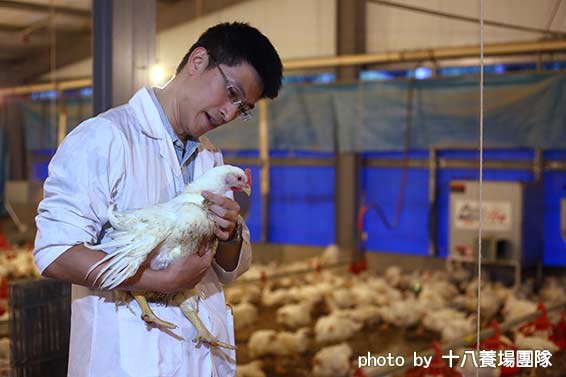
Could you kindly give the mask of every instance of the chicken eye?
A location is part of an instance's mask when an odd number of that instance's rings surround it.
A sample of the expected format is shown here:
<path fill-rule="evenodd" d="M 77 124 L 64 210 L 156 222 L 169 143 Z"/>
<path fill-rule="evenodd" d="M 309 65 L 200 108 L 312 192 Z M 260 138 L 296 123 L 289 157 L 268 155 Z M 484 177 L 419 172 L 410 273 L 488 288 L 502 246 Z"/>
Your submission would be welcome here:
<path fill-rule="evenodd" d="M 241 181 L 242 179 L 242 178 L 240 175 L 237 179 L 239 180 L 237 181 Z"/>

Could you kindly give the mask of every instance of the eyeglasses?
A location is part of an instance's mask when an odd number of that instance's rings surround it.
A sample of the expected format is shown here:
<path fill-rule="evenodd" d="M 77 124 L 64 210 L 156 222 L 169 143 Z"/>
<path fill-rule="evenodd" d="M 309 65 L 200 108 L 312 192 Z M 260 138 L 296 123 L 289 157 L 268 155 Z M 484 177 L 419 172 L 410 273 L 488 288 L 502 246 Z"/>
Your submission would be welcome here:
<path fill-rule="evenodd" d="M 251 110 L 250 106 L 245 103 L 243 99 L 243 96 L 239 88 L 231 83 L 221 68 L 219 63 L 209 54 L 209 55 L 214 62 L 224 80 L 229 100 L 230 98 L 231 103 L 237 106 L 239 110 L 239 115 L 243 121 L 249 121 L 252 117 Z"/>

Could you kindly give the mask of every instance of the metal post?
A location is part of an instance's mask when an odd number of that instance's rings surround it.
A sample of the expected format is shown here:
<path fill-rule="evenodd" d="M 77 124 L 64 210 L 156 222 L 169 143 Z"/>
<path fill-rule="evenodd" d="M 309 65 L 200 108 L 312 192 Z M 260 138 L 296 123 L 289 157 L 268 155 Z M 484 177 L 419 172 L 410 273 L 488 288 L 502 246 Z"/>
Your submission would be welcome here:
<path fill-rule="evenodd" d="M 59 91 L 60 94 L 59 99 L 60 97 L 60 102 L 58 122 L 58 139 L 57 144 L 60 145 L 66 135 L 67 131 L 67 112 L 66 107 L 64 89 Z"/>
<path fill-rule="evenodd" d="M 260 166 L 260 177 L 261 181 L 260 185 L 261 195 L 262 222 L 261 233 L 261 242 L 268 242 L 269 238 L 269 222 L 270 186 L 270 169 L 269 146 L 269 133 L 267 107 L 267 100 L 263 99 L 258 102 L 259 114 L 259 134 Z"/>
<path fill-rule="evenodd" d="M 93 115 L 96 115 L 107 110 L 112 107 L 112 1 L 108 0 L 93 0 L 92 5 L 93 29 L 93 80 L 92 84 L 93 92 Z"/>
<path fill-rule="evenodd" d="M 93 0 L 93 110 L 95 114 L 105 111 L 111 107 L 126 103 L 135 92 L 142 87 L 149 84 L 149 76 L 150 66 L 155 62 L 155 0 L 122 0 L 118 1 L 102 0 Z"/>
<path fill-rule="evenodd" d="M 437 163 L 437 151 L 434 147 L 429 150 L 429 162 L 428 166 L 429 174 L 429 217 L 428 215 L 429 222 L 428 226 L 429 236 L 429 256 L 436 256 L 437 250 L 437 245 L 436 234 L 437 230 L 436 195 L 436 185 Z"/>
<path fill-rule="evenodd" d="M 335 213 L 335 232 L 336 242 L 340 249 L 351 254 L 354 261 L 361 258 L 360 232 L 357 228 L 357 213 L 360 206 L 360 194 L 359 170 L 361 166 L 358 155 L 354 152 L 340 149 L 339 140 L 336 140 L 335 199 L 336 206 Z M 336 38 L 337 42 L 336 55 L 357 54 L 365 52 L 366 18 L 366 0 L 337 0 Z M 357 81 L 360 67 L 338 67 L 337 72 L 338 81 Z M 338 135 L 339 131 L 334 133 Z"/>

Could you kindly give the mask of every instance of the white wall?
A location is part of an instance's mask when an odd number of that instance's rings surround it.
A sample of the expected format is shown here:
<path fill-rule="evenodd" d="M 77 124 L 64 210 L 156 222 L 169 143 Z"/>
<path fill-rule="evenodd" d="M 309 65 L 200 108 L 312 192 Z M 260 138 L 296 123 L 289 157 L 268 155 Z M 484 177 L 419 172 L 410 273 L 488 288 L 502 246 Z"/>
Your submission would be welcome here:
<path fill-rule="evenodd" d="M 479 24 L 468 23 L 381 5 L 368 1 L 366 17 L 367 25 L 367 51 L 371 53 L 409 49 L 421 49 L 439 47 L 478 45 L 480 41 Z M 485 0 L 484 19 L 518 25 L 546 29 L 556 0 Z M 470 17 L 479 18 L 480 12 L 478 0 L 393 0 L 397 3 Z M 484 31 L 484 43 L 499 43 L 517 41 L 532 41 L 542 38 L 541 34 L 485 26 Z M 561 4 L 551 25 L 551 30 L 566 31 L 566 4 Z"/>
<path fill-rule="evenodd" d="M 251 23 L 269 37 L 284 59 L 329 56 L 335 55 L 336 35 L 336 0 L 251 0 L 227 8 L 185 24 L 160 32 L 156 39 L 156 51 L 158 60 L 172 72 L 189 47 L 205 29 L 217 23 L 227 21 L 243 21 Z M 410 49 L 474 45 L 479 44 L 479 25 L 385 6 L 368 1 L 366 14 L 367 28 L 367 49 L 369 53 Z M 485 0 L 485 19 L 508 23 L 545 29 L 549 23 L 556 0 Z M 479 17 L 479 0 L 391 0 L 398 3 L 476 18 Z M 539 34 L 485 26 L 485 43 L 499 43 L 517 41 L 532 41 L 542 38 Z M 91 76 L 93 70 L 89 59 L 60 70 L 58 78 Z M 566 32 L 566 3 L 560 5 L 551 25 L 552 30 Z M 48 80 L 50 75 L 45 75 L 43 79 Z"/>
<path fill-rule="evenodd" d="M 272 42 L 283 59 L 302 57 L 330 56 L 335 54 L 335 0 L 255 0 L 242 3 L 205 16 L 187 24 L 181 25 L 165 31 L 159 34 L 157 40 L 157 54 L 162 63 L 176 65 L 191 45 L 205 29 L 218 23 L 232 21 L 248 22 L 264 33 Z"/>
<path fill-rule="evenodd" d="M 179 62 L 190 47 L 207 28 L 221 22 L 234 21 L 247 22 L 256 27 L 269 38 L 278 51 L 282 59 L 325 56 L 331 56 L 335 54 L 335 33 L 335 0 L 254 0 L 244 2 L 205 16 L 190 22 L 158 33 L 156 40 L 156 52 L 158 61 L 173 72 Z M 92 76 L 92 59 L 88 59 L 60 69 L 57 74 L 59 79 L 74 77 Z M 43 75 L 42 80 L 48 80 L 50 75 Z"/>

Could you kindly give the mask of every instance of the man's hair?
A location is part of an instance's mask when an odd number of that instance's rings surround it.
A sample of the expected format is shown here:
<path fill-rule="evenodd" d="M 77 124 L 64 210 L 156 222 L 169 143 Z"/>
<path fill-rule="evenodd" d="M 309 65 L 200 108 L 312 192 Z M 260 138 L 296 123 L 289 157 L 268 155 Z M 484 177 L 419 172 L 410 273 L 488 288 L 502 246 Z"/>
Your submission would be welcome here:
<path fill-rule="evenodd" d="M 282 72 L 282 65 L 279 55 L 267 37 L 255 28 L 246 23 L 235 22 L 231 23 L 221 23 L 206 30 L 193 45 L 182 59 L 176 70 L 176 75 L 184 68 L 190 55 L 197 47 L 204 47 L 212 57 L 209 61 L 208 69 L 213 68 L 218 64 L 223 64 L 229 66 L 234 66 L 245 62 L 251 65 L 258 73 L 263 85 L 263 91 L 261 97 L 273 98 L 277 96 L 281 86 Z"/>

